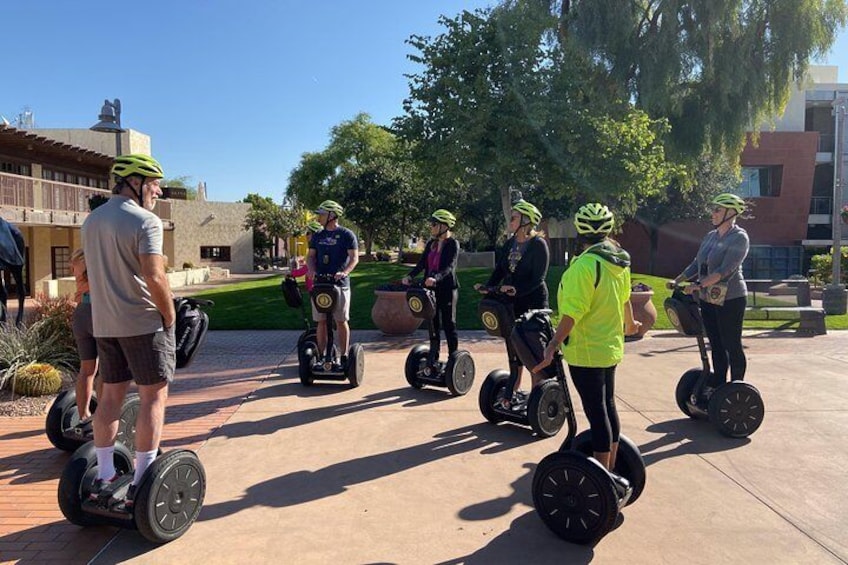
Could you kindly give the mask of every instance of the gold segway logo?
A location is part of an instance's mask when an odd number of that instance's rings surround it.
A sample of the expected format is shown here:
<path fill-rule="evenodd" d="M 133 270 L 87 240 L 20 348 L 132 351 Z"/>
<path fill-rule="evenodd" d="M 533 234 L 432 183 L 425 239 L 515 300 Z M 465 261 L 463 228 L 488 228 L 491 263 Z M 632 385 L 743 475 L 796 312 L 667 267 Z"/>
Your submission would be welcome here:
<path fill-rule="evenodd" d="M 490 331 L 496 331 L 499 326 L 498 318 L 494 313 L 490 312 L 484 312 L 481 317 L 483 325 Z"/>
<path fill-rule="evenodd" d="M 332 298 L 329 294 L 323 293 L 317 295 L 315 299 L 316 305 L 320 308 L 329 308 L 332 304 Z"/>
<path fill-rule="evenodd" d="M 415 296 L 409 298 L 408 305 L 411 311 L 415 313 L 421 313 L 424 307 L 423 303 L 419 297 Z"/>
<path fill-rule="evenodd" d="M 671 308 L 667 308 L 666 313 L 672 326 L 679 329 L 681 325 L 679 317 L 676 311 Z"/>

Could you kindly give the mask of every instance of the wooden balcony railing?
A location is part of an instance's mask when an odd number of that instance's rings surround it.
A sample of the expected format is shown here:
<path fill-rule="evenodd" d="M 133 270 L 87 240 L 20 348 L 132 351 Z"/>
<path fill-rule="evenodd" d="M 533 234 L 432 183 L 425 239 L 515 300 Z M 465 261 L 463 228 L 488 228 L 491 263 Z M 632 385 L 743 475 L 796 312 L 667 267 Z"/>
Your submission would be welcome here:
<path fill-rule="evenodd" d="M 111 197 L 111 192 L 107 190 L 4 173 L 0 173 L 0 207 L 5 218 L 14 223 L 23 223 L 57 225 L 81 225 L 89 212 L 89 198 L 96 195 Z M 170 202 L 159 199 L 153 211 L 162 219 L 166 229 L 172 228 Z"/>

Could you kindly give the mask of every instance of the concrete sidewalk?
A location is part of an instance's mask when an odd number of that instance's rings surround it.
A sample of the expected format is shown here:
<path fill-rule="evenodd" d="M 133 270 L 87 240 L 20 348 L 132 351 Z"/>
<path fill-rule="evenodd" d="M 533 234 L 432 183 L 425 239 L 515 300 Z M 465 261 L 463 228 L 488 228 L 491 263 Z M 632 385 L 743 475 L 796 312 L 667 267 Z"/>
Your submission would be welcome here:
<path fill-rule="evenodd" d="M 454 399 L 441 389 L 414 390 L 406 384 L 402 369 L 408 348 L 426 338 L 387 340 L 375 332 L 354 332 L 354 339 L 365 344 L 367 355 L 364 386 L 352 390 L 337 383 L 301 387 L 296 375 L 295 357 L 289 354 L 278 369 L 267 369 L 267 378 L 198 451 L 208 476 L 207 498 L 199 520 L 184 537 L 165 546 L 152 546 L 134 531 L 121 531 L 95 559 L 94 563 L 136 562 L 179 563 L 587 563 L 845 563 L 848 559 L 846 475 L 848 452 L 843 448 L 848 430 L 848 331 L 812 338 L 797 338 L 789 332 L 747 332 L 748 380 L 761 389 L 767 414 L 761 430 L 747 440 L 721 438 L 708 423 L 691 421 L 679 412 L 673 396 L 680 374 L 699 363 L 694 340 L 658 331 L 641 341 L 627 344 L 627 356 L 619 371 L 617 394 L 624 432 L 640 446 L 648 466 L 648 483 L 641 499 L 623 512 L 623 522 L 594 548 L 566 544 L 547 530 L 532 509 L 530 485 L 537 461 L 558 447 L 561 439 L 535 440 L 526 428 L 485 423 L 477 407 L 477 393 L 487 372 L 505 365 L 502 343 L 476 332 L 462 333 L 462 346 L 473 352 L 478 376 L 469 395 Z M 238 334 L 240 344 L 282 333 L 290 346 L 297 334 L 281 332 L 213 332 L 215 347 L 226 347 L 218 336 Z M 222 361 L 232 354 L 248 362 L 243 345 L 226 350 L 204 350 Z M 174 432 L 176 438 L 199 439 L 198 434 Z"/>

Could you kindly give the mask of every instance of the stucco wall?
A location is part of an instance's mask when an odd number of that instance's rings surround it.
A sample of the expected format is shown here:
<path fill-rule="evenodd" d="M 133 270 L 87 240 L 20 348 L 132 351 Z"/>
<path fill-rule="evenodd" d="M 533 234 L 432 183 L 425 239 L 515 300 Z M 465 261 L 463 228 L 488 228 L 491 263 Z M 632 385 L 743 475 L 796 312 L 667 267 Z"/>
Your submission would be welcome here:
<path fill-rule="evenodd" d="M 116 134 L 98 132 L 86 129 L 39 129 L 32 130 L 39 135 L 76 146 L 86 148 L 107 155 L 115 155 L 116 149 Z M 121 134 L 122 154 L 134 153 L 151 154 L 151 138 L 146 134 L 132 129 L 128 129 Z"/>
<path fill-rule="evenodd" d="M 245 230 L 243 225 L 251 204 L 171 200 L 171 214 L 174 224 L 174 229 L 171 242 L 166 236 L 166 251 L 169 255 L 169 265 L 180 269 L 185 262 L 190 262 L 196 266 L 214 266 L 228 269 L 233 273 L 249 273 L 253 271 L 253 241 L 252 230 Z M 231 262 L 222 261 L 200 260 L 200 246 L 228 246 L 231 250 Z"/>

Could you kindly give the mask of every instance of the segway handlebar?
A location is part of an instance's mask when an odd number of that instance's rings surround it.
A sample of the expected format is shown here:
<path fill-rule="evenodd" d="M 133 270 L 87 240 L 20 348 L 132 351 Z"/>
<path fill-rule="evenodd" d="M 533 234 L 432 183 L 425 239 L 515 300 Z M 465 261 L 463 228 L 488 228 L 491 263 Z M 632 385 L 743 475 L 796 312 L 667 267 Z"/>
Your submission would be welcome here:
<path fill-rule="evenodd" d="M 501 286 L 497 285 L 491 286 L 483 285 L 478 286 L 480 287 L 476 287 L 476 291 L 486 294 L 506 296 L 511 297 L 515 297 L 516 293 L 514 289 L 510 292 L 505 292 L 501 291 Z"/>
<path fill-rule="evenodd" d="M 335 274 L 327 273 L 321 274 L 315 274 L 314 279 L 314 283 L 322 283 L 340 285 L 342 281 L 335 278 Z"/>

